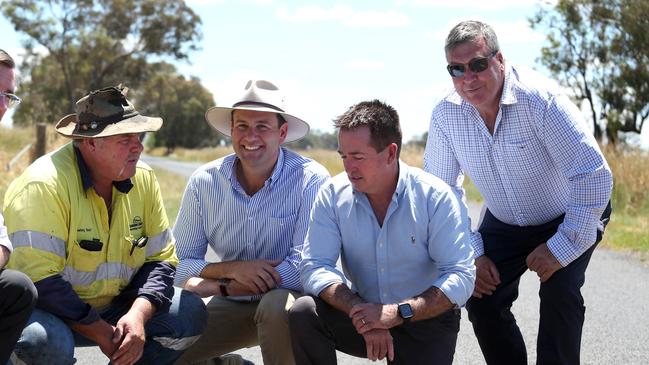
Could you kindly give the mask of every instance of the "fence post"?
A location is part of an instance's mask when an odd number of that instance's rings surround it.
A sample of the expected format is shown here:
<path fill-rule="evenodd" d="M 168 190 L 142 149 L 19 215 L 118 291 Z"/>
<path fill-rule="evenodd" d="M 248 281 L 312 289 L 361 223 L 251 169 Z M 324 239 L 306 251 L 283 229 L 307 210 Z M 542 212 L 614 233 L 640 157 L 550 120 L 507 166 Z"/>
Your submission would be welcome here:
<path fill-rule="evenodd" d="M 46 153 L 46 123 L 38 123 L 36 126 L 36 142 L 34 146 L 34 150 L 31 163 Z"/>

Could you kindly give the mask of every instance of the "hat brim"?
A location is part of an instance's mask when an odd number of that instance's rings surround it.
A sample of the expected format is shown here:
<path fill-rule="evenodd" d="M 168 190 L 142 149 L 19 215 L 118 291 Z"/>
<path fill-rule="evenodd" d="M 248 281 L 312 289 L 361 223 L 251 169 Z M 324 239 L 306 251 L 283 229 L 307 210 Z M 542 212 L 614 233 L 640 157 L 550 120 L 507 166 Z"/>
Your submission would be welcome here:
<path fill-rule="evenodd" d="M 216 106 L 209 109 L 205 112 L 205 117 L 209 125 L 219 132 L 231 138 L 231 132 L 232 112 L 235 110 L 248 110 L 273 113 L 282 115 L 288 125 L 287 135 L 283 143 L 293 142 L 304 138 L 308 133 L 310 128 L 308 123 L 301 119 L 287 113 L 279 112 L 274 109 L 261 106 L 254 106 L 239 106 L 234 108 L 228 107 L 220 107 Z"/>
<path fill-rule="evenodd" d="M 61 119 L 56 125 L 55 130 L 60 134 L 69 138 L 96 138 L 124 134 L 131 134 L 157 131 L 161 128 L 163 121 L 161 118 L 138 115 L 107 125 L 104 129 L 99 131 L 90 129 L 85 131 L 79 130 L 75 131 L 77 123 L 77 114 L 69 114 Z"/>

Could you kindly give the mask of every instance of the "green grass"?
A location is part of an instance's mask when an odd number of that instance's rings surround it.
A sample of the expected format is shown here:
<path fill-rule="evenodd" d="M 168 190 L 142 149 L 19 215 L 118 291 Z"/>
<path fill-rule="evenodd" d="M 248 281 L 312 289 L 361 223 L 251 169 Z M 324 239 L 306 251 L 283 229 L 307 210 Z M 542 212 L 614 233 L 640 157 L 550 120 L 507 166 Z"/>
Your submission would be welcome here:
<path fill-rule="evenodd" d="M 607 246 L 617 249 L 629 249 L 633 251 L 644 252 L 649 253 L 649 215 L 643 215 L 637 216 L 628 214 L 623 212 L 616 213 L 614 209 L 611 220 L 606 230 L 604 237 L 603 243 Z"/>
<path fill-rule="evenodd" d="M 156 169 L 155 173 L 159 182 L 160 188 L 164 201 L 165 208 L 170 224 L 173 225 L 176 219 L 182 197 L 187 181 L 183 176 L 172 173 L 162 169 Z"/>

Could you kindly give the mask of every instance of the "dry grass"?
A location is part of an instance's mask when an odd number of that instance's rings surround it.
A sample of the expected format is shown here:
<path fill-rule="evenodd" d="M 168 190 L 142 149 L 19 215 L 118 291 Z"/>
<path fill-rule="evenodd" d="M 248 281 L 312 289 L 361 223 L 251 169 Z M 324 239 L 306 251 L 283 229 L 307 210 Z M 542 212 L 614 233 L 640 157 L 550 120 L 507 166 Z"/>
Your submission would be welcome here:
<path fill-rule="evenodd" d="M 0 150 L 0 168 L 4 171 L 0 175 L 0 207 L 4 202 L 4 194 L 10 183 L 31 163 L 32 151 L 25 154 L 17 160 L 10 170 L 6 169 L 7 164 L 27 145 L 34 142 L 36 134 L 35 127 L 29 128 L 12 128 L 0 127 L 0 146 L 3 146 Z M 47 125 L 47 140 L 46 142 L 47 150 L 50 151 L 69 141 L 69 140 L 57 134 L 54 130 L 53 126 Z"/>
<path fill-rule="evenodd" d="M 605 148 L 604 152 L 614 175 L 614 184 L 613 197 L 614 207 L 617 211 L 632 215 L 641 213 L 645 214 L 649 214 L 649 152 L 636 149 L 623 149 Z"/>
<path fill-rule="evenodd" d="M 613 171 L 615 184 L 613 194 L 614 212 L 603 243 L 607 246 L 640 252 L 645 254 L 649 253 L 649 153 L 633 149 L 618 149 L 605 148 L 604 153 Z M 23 129 L 14 129 L 0 128 L 0 168 L 4 167 L 20 149 L 34 139 L 35 132 L 33 128 Z M 157 172 L 170 222 L 174 222 L 186 181 L 182 177 L 163 171 Z M 178 160 L 204 162 L 216 159 L 232 152 L 231 146 L 196 150 L 177 149 L 170 157 Z M 343 171 L 342 163 L 336 151 L 316 149 L 298 152 L 320 162 L 334 175 Z M 27 154 L 11 170 L 0 175 L 0 204 L 3 200 L 5 191 L 9 184 L 30 162 Z M 402 152 L 401 158 L 410 165 L 421 167 L 423 163 L 423 152 L 422 148 L 406 147 Z M 48 151 L 68 142 L 66 138 L 58 137 L 51 126 L 48 129 Z M 465 186 L 469 200 L 482 200 L 469 179 L 466 179 Z M 164 155 L 164 148 L 147 151 L 147 153 L 159 156 Z"/>

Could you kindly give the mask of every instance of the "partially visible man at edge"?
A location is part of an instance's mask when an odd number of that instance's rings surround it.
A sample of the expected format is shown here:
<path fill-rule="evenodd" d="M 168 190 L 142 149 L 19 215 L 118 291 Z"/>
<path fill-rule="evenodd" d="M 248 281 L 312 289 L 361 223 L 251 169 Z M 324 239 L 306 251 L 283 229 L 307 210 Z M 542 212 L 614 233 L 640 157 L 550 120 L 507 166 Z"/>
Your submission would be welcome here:
<path fill-rule="evenodd" d="M 57 132 L 73 141 L 36 161 L 10 185 L 5 198 L 5 213 L 10 236 L 16 248 L 9 265 L 26 273 L 35 283 L 39 293 L 37 305 L 16 347 L 15 353 L 25 364 L 74 364 L 74 346 L 97 345 L 113 364 L 171 364 L 200 336 L 206 321 L 205 307 L 200 298 L 187 291 L 173 290 L 173 280 L 177 261 L 173 236 L 170 230 L 157 180 L 152 169 L 138 160 L 143 149 L 140 138 L 144 132 L 158 131 L 163 119 L 141 116 L 126 98 L 126 89 L 118 85 L 91 92 L 76 103 L 76 112 L 61 119 L 56 126 Z"/>
<path fill-rule="evenodd" d="M 243 93 L 231 107 L 212 107 L 206 113 L 207 122 L 219 132 L 232 138 L 233 153 L 200 167 L 189 179 L 174 228 L 180 262 L 175 284 L 205 296 L 214 296 L 207 305 L 209 315 L 208 326 L 203 337 L 182 356 L 178 363 L 189 364 L 221 363 L 219 356 L 241 348 L 260 345 L 265 365 L 291 365 L 293 361 L 288 325 L 288 310 L 302 291 L 298 268 L 312 204 L 320 186 L 329 179 L 329 173 L 321 164 L 287 149 L 281 145 L 304 138 L 309 130 L 309 124 L 287 111 L 282 91 L 274 84 L 265 80 L 249 80 L 245 85 Z M 218 257 L 215 263 L 206 261 L 208 245 Z"/>
<path fill-rule="evenodd" d="M 10 356 L 23 328 L 32 312 L 37 298 L 37 292 L 31 280 L 21 272 L 4 268 L 8 261 L 13 248 L 8 236 L 2 215 L 0 213 L 0 365 L 7 363 Z M 9 54 L 0 49 L 0 121 L 9 108 L 16 106 L 21 101 L 15 94 L 15 62 Z"/>
<path fill-rule="evenodd" d="M 463 174 L 469 175 L 484 198 L 487 209 L 479 229 L 471 235 L 475 252 L 477 276 L 473 298 L 467 302 L 467 310 L 487 364 L 528 364 L 526 346 L 510 308 L 517 297 L 520 277 L 528 269 L 537 273 L 540 280 L 540 319 L 537 343 L 537 364 L 579 364 L 580 347 L 585 308 L 580 290 L 585 280 L 585 272 L 594 249 L 601 238 L 610 215 L 611 171 L 594 138 L 587 128 L 579 109 L 549 80 L 531 70 L 506 64 L 495 33 L 489 25 L 478 21 L 464 21 L 453 27 L 446 40 L 445 52 L 450 74 L 455 90 L 444 96 L 433 109 L 424 160 L 424 168 L 454 187 L 464 201 Z"/>

